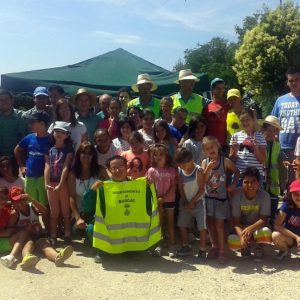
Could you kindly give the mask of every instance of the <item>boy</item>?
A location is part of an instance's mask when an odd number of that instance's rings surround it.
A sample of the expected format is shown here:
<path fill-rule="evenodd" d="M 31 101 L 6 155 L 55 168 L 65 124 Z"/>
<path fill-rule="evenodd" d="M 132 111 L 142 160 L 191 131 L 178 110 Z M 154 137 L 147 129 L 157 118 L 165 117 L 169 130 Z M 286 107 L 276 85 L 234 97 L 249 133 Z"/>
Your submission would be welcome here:
<path fill-rule="evenodd" d="M 178 225 L 180 229 L 180 234 L 182 246 L 177 252 L 178 255 L 183 256 L 191 255 L 192 251 L 191 247 L 188 243 L 188 228 L 193 227 L 193 221 L 196 220 L 200 239 L 198 257 L 205 259 L 207 255 L 206 250 L 206 230 L 205 209 L 205 205 L 203 197 L 204 191 L 204 176 L 203 171 L 200 166 L 196 165 L 193 161 L 192 157 L 192 153 L 184 148 L 177 150 L 175 154 L 174 159 L 179 168 L 178 167 L 179 177 L 179 186 L 180 200 L 178 221 Z"/>
<path fill-rule="evenodd" d="M 263 247 L 253 239 L 263 235 L 270 238 L 271 232 L 268 228 L 264 227 L 270 214 L 270 208 L 271 206 L 270 197 L 268 193 L 260 188 L 260 182 L 259 184 L 260 175 L 258 169 L 251 167 L 247 167 L 242 175 L 242 187 L 237 189 L 233 194 L 231 201 L 233 222 L 236 233 L 240 241 L 241 251 L 242 256 L 247 257 L 252 256 L 252 252 L 255 261 L 263 261 L 264 252 Z M 254 243 L 254 250 L 250 247 Z"/>

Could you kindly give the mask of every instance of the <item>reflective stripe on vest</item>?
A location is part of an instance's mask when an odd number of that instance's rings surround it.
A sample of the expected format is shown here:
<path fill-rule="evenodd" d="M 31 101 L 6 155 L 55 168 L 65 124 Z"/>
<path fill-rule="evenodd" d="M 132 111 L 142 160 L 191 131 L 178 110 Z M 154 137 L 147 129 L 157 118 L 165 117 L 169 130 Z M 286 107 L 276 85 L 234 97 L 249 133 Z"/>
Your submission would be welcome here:
<path fill-rule="evenodd" d="M 277 196 L 280 194 L 279 175 L 279 170 L 278 161 L 280 153 L 280 145 L 278 142 L 274 141 L 272 146 L 271 161 L 270 169 L 266 171 L 268 171 L 268 176 L 270 181 L 269 184 L 269 190 L 272 194 Z M 266 161 L 268 164 L 270 154 L 268 151 Z"/>
<path fill-rule="evenodd" d="M 100 207 L 100 200 L 103 201 L 100 197 L 99 188 L 97 191 L 97 196 L 96 211 L 94 227 L 93 246 L 99 249 L 112 254 L 130 251 L 138 251 L 145 250 L 152 246 L 161 240 L 161 232 L 159 222 L 159 218 L 156 195 L 154 184 L 147 188 L 147 183 L 145 178 L 140 178 L 132 181 L 122 182 L 104 182 L 103 186 L 105 202 L 105 216 L 103 216 Z M 147 213 L 147 196 L 151 202 L 151 217 Z"/>

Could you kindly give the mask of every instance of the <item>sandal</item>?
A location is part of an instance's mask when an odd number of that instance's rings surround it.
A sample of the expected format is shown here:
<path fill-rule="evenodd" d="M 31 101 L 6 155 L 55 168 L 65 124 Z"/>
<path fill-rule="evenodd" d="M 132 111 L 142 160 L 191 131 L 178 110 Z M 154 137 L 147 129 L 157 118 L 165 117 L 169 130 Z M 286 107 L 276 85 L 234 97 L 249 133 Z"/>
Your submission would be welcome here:
<path fill-rule="evenodd" d="M 28 269 L 34 267 L 38 263 L 39 259 L 36 255 L 30 254 L 28 254 L 24 256 L 20 265 L 20 266 L 24 271 L 24 269 Z"/>
<path fill-rule="evenodd" d="M 70 258 L 73 253 L 74 250 L 72 246 L 70 245 L 60 250 L 55 259 L 55 265 L 58 267 L 62 266 L 67 259 Z"/>

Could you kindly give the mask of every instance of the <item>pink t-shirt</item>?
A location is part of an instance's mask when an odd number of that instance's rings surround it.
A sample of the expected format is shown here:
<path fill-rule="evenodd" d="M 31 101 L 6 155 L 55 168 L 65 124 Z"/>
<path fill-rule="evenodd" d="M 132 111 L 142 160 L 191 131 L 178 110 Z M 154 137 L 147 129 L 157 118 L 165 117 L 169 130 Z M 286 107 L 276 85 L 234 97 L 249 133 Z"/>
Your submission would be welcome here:
<path fill-rule="evenodd" d="M 154 182 L 156 189 L 157 193 L 157 197 L 163 197 L 165 203 L 166 202 L 175 202 L 175 189 L 165 197 L 164 196 L 168 191 L 172 185 L 175 185 L 176 173 L 176 172 L 175 168 L 169 167 L 161 168 L 157 168 L 151 167 L 147 172 L 146 176 L 149 180 Z"/>
<path fill-rule="evenodd" d="M 142 168 L 141 175 L 143 176 L 145 175 L 147 170 L 149 167 L 150 163 L 150 159 L 148 151 L 144 151 L 140 154 L 135 154 L 130 150 L 122 152 L 121 156 L 125 158 L 127 161 L 127 165 L 128 169 L 130 167 L 130 163 L 133 159 L 137 157 L 141 160 L 142 164 Z M 131 175 L 129 174 L 128 174 L 129 176 Z"/>

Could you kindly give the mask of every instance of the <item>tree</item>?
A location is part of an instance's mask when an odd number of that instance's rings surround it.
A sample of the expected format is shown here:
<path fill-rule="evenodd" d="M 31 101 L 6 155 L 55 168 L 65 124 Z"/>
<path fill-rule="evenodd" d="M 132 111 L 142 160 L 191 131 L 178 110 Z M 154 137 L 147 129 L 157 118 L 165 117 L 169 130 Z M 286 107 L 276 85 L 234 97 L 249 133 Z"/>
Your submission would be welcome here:
<path fill-rule="evenodd" d="M 185 52 L 184 61 L 180 60 L 177 63 L 174 68 L 176 70 L 180 70 L 182 67 L 189 68 L 194 72 L 207 73 L 210 79 L 217 77 L 224 79 L 228 85 L 232 87 L 234 86 L 236 87 L 238 83 L 236 75 L 232 69 L 232 65 L 234 64 L 234 53 L 237 48 L 237 44 L 233 42 L 228 42 L 225 38 L 216 37 L 207 43 L 203 44 L 198 44 L 196 48 L 192 49 L 186 49 Z"/>
<path fill-rule="evenodd" d="M 285 72 L 289 65 L 300 64 L 300 14 L 299 7 L 295 5 L 292 1 L 287 1 L 281 6 L 274 10 L 264 8 L 264 12 L 260 15 L 257 24 L 250 30 L 246 30 L 241 44 L 235 55 L 236 63 L 233 68 L 235 71 L 240 84 L 247 90 L 253 91 L 255 95 L 255 99 L 261 107 L 264 115 L 269 113 L 277 97 L 286 92 L 286 85 Z"/>

